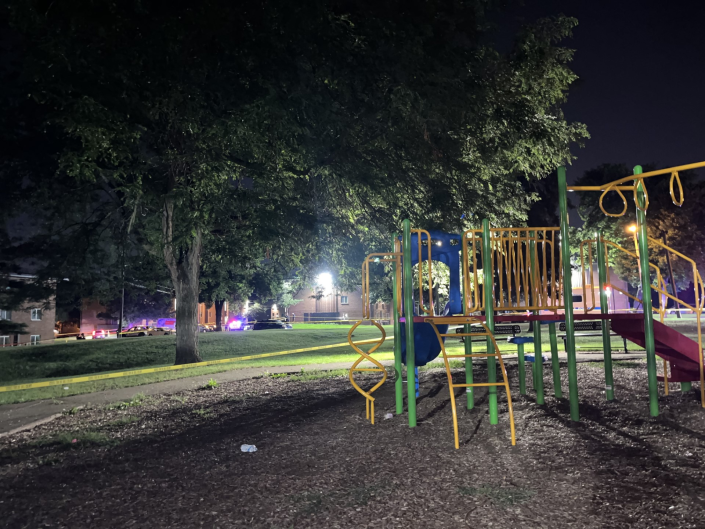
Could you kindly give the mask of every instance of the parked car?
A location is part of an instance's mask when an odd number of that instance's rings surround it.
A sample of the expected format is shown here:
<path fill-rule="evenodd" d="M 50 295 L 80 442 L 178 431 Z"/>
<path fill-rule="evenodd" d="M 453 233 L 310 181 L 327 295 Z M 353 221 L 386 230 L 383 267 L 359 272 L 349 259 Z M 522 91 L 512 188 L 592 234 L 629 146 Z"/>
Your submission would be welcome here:
<path fill-rule="evenodd" d="M 116 333 L 117 333 L 117 331 L 101 330 L 97 330 L 92 332 L 92 338 L 95 339 L 104 339 L 109 337 L 111 333 L 111 332 Z"/>
<path fill-rule="evenodd" d="M 198 327 L 198 331 L 201 332 L 212 332 L 214 329 L 215 328 L 208 325 L 200 325 L 199 323 Z"/>
<path fill-rule="evenodd" d="M 226 330 L 231 331 L 248 331 L 253 330 L 253 324 L 243 320 L 236 319 L 227 324 Z"/>
<path fill-rule="evenodd" d="M 294 329 L 292 325 L 284 321 L 278 320 L 263 320 L 255 323 L 253 329 L 256 330 L 275 330 L 273 329 L 289 330 Z"/>
<path fill-rule="evenodd" d="M 133 337 L 152 336 L 154 332 L 154 328 L 147 326 L 133 326 L 122 332 L 121 335 L 123 337 Z"/>
<path fill-rule="evenodd" d="M 170 335 L 175 334 L 175 330 L 170 328 L 155 327 L 152 332 L 156 335 L 162 335 L 160 334 L 166 335 Z"/>

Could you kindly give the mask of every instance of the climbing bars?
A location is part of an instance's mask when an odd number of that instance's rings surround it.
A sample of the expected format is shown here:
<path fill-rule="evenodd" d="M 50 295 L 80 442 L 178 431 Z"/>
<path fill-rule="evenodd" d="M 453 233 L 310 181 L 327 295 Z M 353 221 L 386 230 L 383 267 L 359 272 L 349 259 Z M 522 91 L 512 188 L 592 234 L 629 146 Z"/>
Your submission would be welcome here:
<path fill-rule="evenodd" d="M 453 420 L 455 448 L 459 450 L 459 439 L 455 388 L 486 387 L 496 387 L 501 386 L 505 388 L 507 396 L 512 446 L 516 444 L 513 410 L 508 379 L 501 353 L 491 331 L 481 320 L 470 317 L 444 317 L 437 320 L 433 318 L 428 318 L 424 320 L 432 326 L 438 339 L 443 357 L 448 380 Z M 503 382 L 488 382 L 454 383 L 450 366 L 449 358 L 473 358 L 475 357 L 496 357 L 500 365 L 503 378 Z M 458 337 L 468 337 L 487 336 L 494 346 L 494 353 L 477 353 L 448 355 L 445 348 L 444 337 Z M 463 324 L 468 325 L 472 323 L 480 324 L 484 329 L 485 333 L 442 334 L 435 324 Z"/>
<path fill-rule="evenodd" d="M 626 198 L 622 191 L 632 191 L 636 208 L 641 211 L 646 212 L 649 204 L 649 198 L 644 181 L 647 178 L 667 174 L 671 175 L 669 186 L 669 192 L 673 203 L 677 206 L 681 206 L 684 201 L 683 188 L 680 179 L 679 172 L 698 168 L 705 167 L 705 162 L 695 163 L 658 170 L 645 173 L 639 173 L 607 183 L 595 186 L 571 186 L 567 187 L 567 191 L 602 191 L 599 201 L 600 208 L 605 215 L 613 217 L 620 217 L 626 214 L 628 207 Z M 608 193 L 615 191 L 622 200 L 624 206 L 622 211 L 618 213 L 611 213 L 606 210 L 603 205 L 604 198 Z M 644 198 L 643 205 L 637 199 L 637 189 L 640 182 L 643 190 Z M 676 184 L 678 191 L 678 197 L 677 199 L 674 184 Z M 622 185 L 629 182 L 632 185 Z"/>

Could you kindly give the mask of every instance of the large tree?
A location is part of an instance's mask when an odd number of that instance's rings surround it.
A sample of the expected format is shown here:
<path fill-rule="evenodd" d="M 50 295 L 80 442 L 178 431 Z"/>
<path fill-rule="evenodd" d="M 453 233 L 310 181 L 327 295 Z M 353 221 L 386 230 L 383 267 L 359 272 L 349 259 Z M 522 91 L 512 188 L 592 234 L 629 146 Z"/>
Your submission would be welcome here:
<path fill-rule="evenodd" d="M 459 228 L 467 218 L 489 217 L 496 222 L 524 222 L 531 199 L 522 192 L 521 178 L 543 177 L 570 158 L 569 146 L 587 135 L 582 124 L 567 124 L 560 109 L 575 75 L 567 68 L 573 52 L 555 44 L 569 35 L 576 21 L 565 18 L 542 20 L 521 30 L 511 51 L 500 54 L 489 43 L 485 13 L 495 5 L 490 0 L 373 2 L 369 0 L 306 2 L 208 0 L 200 3 L 156 0 L 137 3 L 107 3 L 72 0 L 61 2 L 11 1 L 13 26 L 20 32 L 24 65 L 18 93 L 28 94 L 41 131 L 56 139 L 51 161 L 56 177 L 99 186 L 120 205 L 121 214 L 149 252 L 160 256 L 169 271 L 177 297 L 177 363 L 198 361 L 196 313 L 204 241 L 229 209 L 237 214 L 238 203 L 276 215 L 284 202 L 310 223 L 275 222 L 273 238 L 287 239 L 311 228 L 313 236 L 297 251 L 303 259 L 319 251 L 326 260 L 341 260 L 348 242 L 363 243 L 393 227 L 405 216 L 428 227 Z M 232 204 L 225 201 L 233 192 L 239 199 Z"/>

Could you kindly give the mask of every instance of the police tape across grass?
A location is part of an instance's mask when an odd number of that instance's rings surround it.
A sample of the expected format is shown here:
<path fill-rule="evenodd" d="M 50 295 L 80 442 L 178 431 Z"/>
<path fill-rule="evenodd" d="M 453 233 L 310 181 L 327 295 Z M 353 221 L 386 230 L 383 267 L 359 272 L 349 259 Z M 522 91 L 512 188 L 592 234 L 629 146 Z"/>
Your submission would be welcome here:
<path fill-rule="evenodd" d="M 239 362 L 247 360 L 253 360 L 277 356 L 350 346 L 348 342 L 334 344 L 269 353 L 206 361 L 194 363 L 133 370 L 68 378 L 14 385 L 0 386 L 0 392 L 5 392 L 71 384 L 146 374 L 180 370 L 198 367 Z M 371 339 L 353 342 L 357 345 L 361 345 L 377 343 L 380 339 Z M 386 340 L 394 337 L 387 336 Z"/>

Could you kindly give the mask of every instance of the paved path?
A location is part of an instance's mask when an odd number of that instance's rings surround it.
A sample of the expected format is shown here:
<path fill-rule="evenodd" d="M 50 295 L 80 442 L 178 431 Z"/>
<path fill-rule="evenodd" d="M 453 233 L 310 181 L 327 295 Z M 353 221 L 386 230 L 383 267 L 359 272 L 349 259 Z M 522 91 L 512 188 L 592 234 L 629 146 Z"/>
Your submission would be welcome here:
<path fill-rule="evenodd" d="M 94 405 L 102 405 L 123 400 L 128 400 L 138 392 L 146 395 L 169 394 L 201 387 L 211 378 L 216 378 L 219 383 L 247 379 L 262 375 L 265 371 L 271 373 L 294 373 L 302 370 L 325 370 L 346 369 L 350 368 L 350 362 L 340 363 L 295 365 L 234 369 L 230 371 L 167 381 L 144 385 L 71 396 L 57 400 L 44 400 L 0 406 L 0 436 L 8 435 L 50 421 L 64 412 L 73 408 Z M 601 360 L 602 353 L 578 353 L 577 357 L 579 361 Z M 645 357 L 643 353 L 625 354 L 613 353 L 613 359 L 636 359 Z M 515 357 L 504 355 L 508 363 L 515 361 Z M 393 365 L 393 361 L 382 361 L 385 366 Z M 559 353 L 559 357 L 565 361 L 566 353 Z M 434 361 L 441 367 L 442 360 L 438 359 Z"/>

